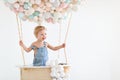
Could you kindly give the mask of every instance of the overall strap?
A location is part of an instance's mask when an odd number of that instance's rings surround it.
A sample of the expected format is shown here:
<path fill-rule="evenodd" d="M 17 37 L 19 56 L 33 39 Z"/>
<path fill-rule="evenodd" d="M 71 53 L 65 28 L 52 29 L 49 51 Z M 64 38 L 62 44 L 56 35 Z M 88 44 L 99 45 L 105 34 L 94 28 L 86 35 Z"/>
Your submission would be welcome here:
<path fill-rule="evenodd" d="M 31 49 L 35 50 L 36 48 L 37 47 L 33 45 L 32 44 Z"/>
<path fill-rule="evenodd" d="M 43 44 L 44 42 L 44 47 L 46 47 L 46 42 L 44 40 Z"/>

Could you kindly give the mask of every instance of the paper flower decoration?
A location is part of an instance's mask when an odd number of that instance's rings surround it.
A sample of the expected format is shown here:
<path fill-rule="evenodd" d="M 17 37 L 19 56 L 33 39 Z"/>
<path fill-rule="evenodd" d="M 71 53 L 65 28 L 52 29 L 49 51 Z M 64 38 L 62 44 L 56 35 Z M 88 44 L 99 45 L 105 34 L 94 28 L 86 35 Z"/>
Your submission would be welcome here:
<path fill-rule="evenodd" d="M 10 9 L 11 10 L 16 14 L 18 15 L 20 19 L 25 20 L 33 21 L 34 22 L 41 23 L 41 21 L 46 21 L 48 23 L 59 23 L 63 20 L 67 18 L 65 18 L 66 16 L 66 14 L 71 12 L 72 11 L 77 11 L 78 6 L 80 2 L 80 0 L 4 0 L 6 7 L 7 5 Z"/>

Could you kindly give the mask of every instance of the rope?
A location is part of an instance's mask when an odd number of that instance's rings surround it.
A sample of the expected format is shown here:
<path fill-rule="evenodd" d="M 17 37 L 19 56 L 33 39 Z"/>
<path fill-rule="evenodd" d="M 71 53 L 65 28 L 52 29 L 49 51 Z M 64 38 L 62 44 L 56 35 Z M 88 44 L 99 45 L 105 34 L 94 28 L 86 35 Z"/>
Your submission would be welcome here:
<path fill-rule="evenodd" d="M 18 28 L 19 40 L 22 40 L 23 36 L 22 38 L 22 25 L 21 20 L 19 23 L 18 15 L 16 15 L 16 17 Z M 24 66 L 25 64 L 24 51 L 22 47 L 21 48 L 22 55 Z"/>
<path fill-rule="evenodd" d="M 60 46 L 61 40 L 61 22 L 59 25 L 59 36 L 58 43 Z M 58 54 L 57 56 L 58 60 L 60 57 L 59 52 L 60 54 L 60 50 L 58 50 Z"/>
<path fill-rule="evenodd" d="M 22 23 L 20 19 L 20 30 L 21 36 L 21 40 L 23 40 L 23 36 L 22 27 Z"/>
<path fill-rule="evenodd" d="M 70 17 L 68 22 L 67 31 L 65 37 L 65 38 L 64 42 L 65 44 L 67 39 L 70 26 L 71 18 L 72 18 L 72 14 L 71 12 Z M 68 61 L 66 52 L 66 48 L 64 48 L 64 52 L 66 61 L 66 64 L 68 64 Z"/>
<path fill-rule="evenodd" d="M 72 18 L 72 14 L 71 12 L 68 24 L 67 31 L 66 33 L 64 42 L 66 42 L 67 39 L 70 26 L 71 18 Z"/>

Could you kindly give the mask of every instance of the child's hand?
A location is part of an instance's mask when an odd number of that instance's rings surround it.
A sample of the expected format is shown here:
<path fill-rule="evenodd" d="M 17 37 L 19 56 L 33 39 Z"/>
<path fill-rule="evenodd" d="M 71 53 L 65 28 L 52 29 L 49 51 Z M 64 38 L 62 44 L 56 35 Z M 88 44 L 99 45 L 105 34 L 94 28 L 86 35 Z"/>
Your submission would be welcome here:
<path fill-rule="evenodd" d="M 24 45 L 21 39 L 19 42 L 20 47 L 21 46 L 23 46 Z"/>
<path fill-rule="evenodd" d="M 65 48 L 65 45 L 67 44 L 63 43 L 62 46 L 62 48 Z"/>

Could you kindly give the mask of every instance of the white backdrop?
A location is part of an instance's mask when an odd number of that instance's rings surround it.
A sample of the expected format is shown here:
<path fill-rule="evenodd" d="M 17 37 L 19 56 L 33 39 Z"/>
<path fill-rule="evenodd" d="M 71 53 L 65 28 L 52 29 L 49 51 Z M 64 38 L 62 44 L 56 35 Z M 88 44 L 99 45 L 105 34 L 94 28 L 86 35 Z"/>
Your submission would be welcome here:
<path fill-rule="evenodd" d="M 86 0 L 79 8 L 78 12 L 73 13 L 72 19 L 70 27 L 70 31 L 66 42 L 67 46 L 66 45 L 68 59 L 71 66 L 71 73 L 70 71 L 71 76 L 71 80 L 120 80 L 120 8 L 120 0 Z M 19 39 L 18 35 L 16 18 L 15 14 L 8 9 L 2 2 L 2 0 L 0 2 L 0 55 L 0 80 L 20 80 L 19 68 L 15 67 L 18 65 L 22 65 L 23 63 L 19 45 L 18 46 Z M 33 30 L 36 25 L 35 23 L 25 22 L 23 22 L 23 38 L 26 45 L 29 46 L 35 39 L 34 35 L 33 34 Z M 53 45 L 57 45 L 58 43 L 58 35 L 59 25 L 55 24 L 44 24 L 47 28 L 48 35 L 47 42 L 48 42 Z M 29 54 L 25 53 L 25 56 L 26 64 L 30 64 L 32 63 L 33 55 L 33 51 Z M 62 37 L 61 44 L 64 40 L 64 38 L 67 24 L 63 23 L 62 26 Z M 53 51 L 49 50 L 50 54 L 50 59 L 52 59 L 56 58 L 56 55 L 57 51 Z M 60 53 L 61 60 L 65 61 L 64 60 L 63 50 L 61 50 Z"/>

